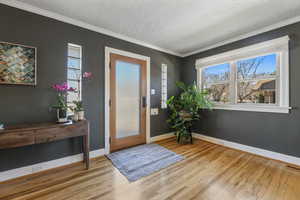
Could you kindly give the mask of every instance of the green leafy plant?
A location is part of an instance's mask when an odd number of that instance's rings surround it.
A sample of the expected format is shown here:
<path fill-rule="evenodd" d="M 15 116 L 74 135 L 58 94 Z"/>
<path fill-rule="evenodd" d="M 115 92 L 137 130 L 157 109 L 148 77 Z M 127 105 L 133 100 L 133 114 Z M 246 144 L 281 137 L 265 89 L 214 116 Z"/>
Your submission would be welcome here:
<path fill-rule="evenodd" d="M 72 111 L 75 112 L 85 111 L 84 110 L 83 105 L 83 101 L 73 101 L 73 102 L 75 106 L 73 108 L 72 106 Z"/>
<path fill-rule="evenodd" d="M 63 111 L 67 111 L 68 107 L 66 100 L 65 100 L 66 98 L 64 94 L 59 93 L 57 96 L 57 100 L 56 104 L 52 105 L 52 108 L 58 109 Z"/>
<path fill-rule="evenodd" d="M 60 84 L 56 84 L 52 85 L 52 87 L 57 93 L 57 100 L 56 104 L 52 105 L 52 108 L 58 109 L 63 111 L 67 111 L 68 110 L 67 97 L 67 92 L 71 91 L 74 92 L 75 92 L 75 89 L 71 87 L 69 87 L 67 83 L 64 83 Z"/>
<path fill-rule="evenodd" d="M 191 129 L 194 122 L 199 120 L 200 116 L 199 111 L 202 109 L 212 109 L 212 103 L 208 99 L 208 95 L 207 91 L 201 90 L 198 88 L 196 84 L 189 85 L 185 85 L 185 84 L 181 82 L 177 82 L 176 84 L 180 89 L 181 91 L 179 95 L 170 97 L 167 101 L 167 104 L 170 112 L 169 117 L 167 121 L 171 126 L 175 130 L 178 143 L 183 143 L 184 139 L 187 140 L 192 141 Z"/>

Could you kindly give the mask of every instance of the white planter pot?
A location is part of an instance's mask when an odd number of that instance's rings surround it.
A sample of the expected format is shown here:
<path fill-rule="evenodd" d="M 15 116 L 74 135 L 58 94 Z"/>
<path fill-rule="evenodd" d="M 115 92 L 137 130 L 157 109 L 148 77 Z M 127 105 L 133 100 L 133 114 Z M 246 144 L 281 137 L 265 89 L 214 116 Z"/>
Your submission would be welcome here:
<path fill-rule="evenodd" d="M 73 117 L 73 121 L 78 121 L 79 120 L 79 116 L 77 112 L 75 112 Z"/>
<path fill-rule="evenodd" d="M 79 120 L 84 120 L 84 111 L 79 111 L 78 114 L 78 120 L 81 121 Z"/>

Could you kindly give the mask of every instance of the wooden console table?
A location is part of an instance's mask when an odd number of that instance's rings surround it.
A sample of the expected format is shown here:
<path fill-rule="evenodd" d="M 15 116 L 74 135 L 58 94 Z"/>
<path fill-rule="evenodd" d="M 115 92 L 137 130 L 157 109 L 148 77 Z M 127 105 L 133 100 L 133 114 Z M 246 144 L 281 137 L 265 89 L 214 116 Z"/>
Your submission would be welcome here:
<path fill-rule="evenodd" d="M 71 122 L 62 124 L 52 123 L 30 124 L 8 127 L 3 130 L 0 130 L 0 149 L 6 149 L 26 146 L 36 144 L 44 143 L 48 143 L 54 141 L 77 137 L 83 137 L 83 147 L 84 161 L 88 170 L 89 168 L 89 121 L 85 120 L 84 121 L 74 122 L 76 123 Z"/>

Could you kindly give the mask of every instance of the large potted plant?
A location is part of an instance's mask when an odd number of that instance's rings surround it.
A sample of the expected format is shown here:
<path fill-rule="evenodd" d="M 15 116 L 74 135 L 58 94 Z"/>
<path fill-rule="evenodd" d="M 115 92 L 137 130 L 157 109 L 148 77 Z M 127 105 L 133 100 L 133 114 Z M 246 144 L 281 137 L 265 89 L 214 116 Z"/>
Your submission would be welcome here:
<path fill-rule="evenodd" d="M 185 85 L 185 84 L 181 82 L 177 82 L 176 84 L 181 90 L 179 95 L 170 97 L 167 101 L 167 103 L 169 110 L 169 118 L 167 121 L 175 131 L 178 143 L 184 143 L 188 142 L 192 143 L 192 134 L 191 129 L 194 121 L 199 121 L 200 117 L 199 113 L 201 109 L 212 109 L 212 104 L 208 98 L 208 94 L 206 91 L 199 89 L 196 84 L 189 85 Z"/>

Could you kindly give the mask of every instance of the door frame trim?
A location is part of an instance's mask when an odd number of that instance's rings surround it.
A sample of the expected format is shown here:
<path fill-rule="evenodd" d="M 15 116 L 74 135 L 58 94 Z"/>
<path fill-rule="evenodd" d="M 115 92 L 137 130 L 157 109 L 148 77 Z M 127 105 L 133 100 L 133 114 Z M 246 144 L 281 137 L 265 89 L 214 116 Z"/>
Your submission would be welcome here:
<path fill-rule="evenodd" d="M 110 60 L 110 55 L 111 53 L 134 58 L 146 61 L 147 81 L 146 79 L 147 85 L 147 97 L 146 118 L 146 143 L 150 143 L 151 142 L 150 133 L 150 57 L 121 50 L 105 46 L 105 51 L 105 110 L 105 154 L 109 154 L 110 152 L 110 145 L 109 141 L 110 135 L 110 113 L 109 109 L 110 87 L 110 70 L 109 66 Z"/>

